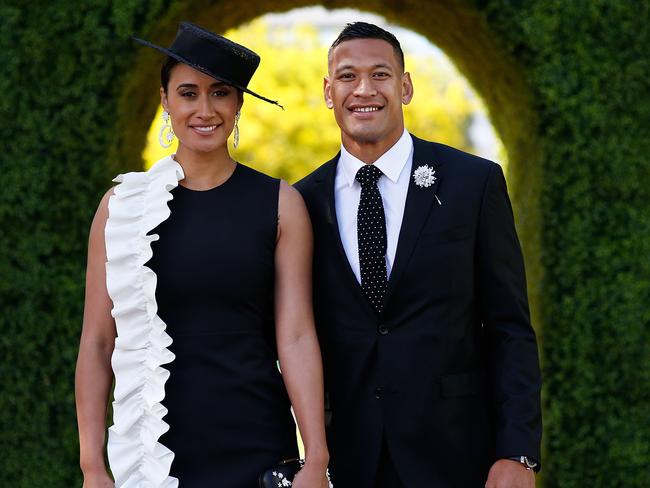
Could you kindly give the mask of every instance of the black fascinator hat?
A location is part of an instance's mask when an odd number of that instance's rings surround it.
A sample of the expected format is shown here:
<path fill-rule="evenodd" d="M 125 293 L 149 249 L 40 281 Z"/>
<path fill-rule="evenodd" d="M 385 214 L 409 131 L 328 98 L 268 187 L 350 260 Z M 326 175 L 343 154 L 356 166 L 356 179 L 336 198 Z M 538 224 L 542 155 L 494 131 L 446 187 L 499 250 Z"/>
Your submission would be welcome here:
<path fill-rule="evenodd" d="M 271 100 L 248 89 L 248 84 L 260 62 L 260 57 L 253 51 L 222 36 L 213 33 L 195 24 L 188 22 L 181 22 L 175 39 L 169 48 L 161 47 L 139 38 L 131 37 L 137 42 L 155 49 L 183 63 L 216 79 L 265 101 L 282 107 L 277 101 Z"/>

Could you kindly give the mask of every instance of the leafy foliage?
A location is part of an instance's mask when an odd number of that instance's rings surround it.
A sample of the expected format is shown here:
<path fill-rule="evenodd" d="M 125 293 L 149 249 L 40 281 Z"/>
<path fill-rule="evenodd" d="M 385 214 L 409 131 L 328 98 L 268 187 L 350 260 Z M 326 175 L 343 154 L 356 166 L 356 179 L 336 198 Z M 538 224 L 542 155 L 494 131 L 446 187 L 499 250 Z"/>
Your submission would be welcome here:
<path fill-rule="evenodd" d="M 545 274 L 542 303 L 544 326 L 542 332 L 547 461 L 546 486 L 635 487 L 650 486 L 650 416 L 650 259 L 650 167 L 647 156 L 650 150 L 650 99 L 641 93 L 650 93 L 650 36 L 646 26 L 650 16 L 650 6 L 647 2 L 599 1 L 586 2 L 538 1 L 516 13 L 523 31 L 516 40 L 530 49 L 528 73 L 538 100 L 544 158 L 543 179 L 539 180 L 543 221 L 542 261 Z"/>

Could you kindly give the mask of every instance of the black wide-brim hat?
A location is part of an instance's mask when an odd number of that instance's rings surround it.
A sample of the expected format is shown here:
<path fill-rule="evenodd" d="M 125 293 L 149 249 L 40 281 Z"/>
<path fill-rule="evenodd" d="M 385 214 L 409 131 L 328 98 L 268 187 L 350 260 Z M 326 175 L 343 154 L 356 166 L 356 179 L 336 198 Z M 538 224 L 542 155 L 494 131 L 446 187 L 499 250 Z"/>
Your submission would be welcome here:
<path fill-rule="evenodd" d="M 136 37 L 131 38 L 137 42 L 155 49 L 191 67 L 225 83 L 265 101 L 282 107 L 279 103 L 254 92 L 246 87 L 260 63 L 260 57 L 253 51 L 222 36 L 213 33 L 195 24 L 188 22 L 181 22 L 175 39 L 170 48 L 165 48 Z"/>

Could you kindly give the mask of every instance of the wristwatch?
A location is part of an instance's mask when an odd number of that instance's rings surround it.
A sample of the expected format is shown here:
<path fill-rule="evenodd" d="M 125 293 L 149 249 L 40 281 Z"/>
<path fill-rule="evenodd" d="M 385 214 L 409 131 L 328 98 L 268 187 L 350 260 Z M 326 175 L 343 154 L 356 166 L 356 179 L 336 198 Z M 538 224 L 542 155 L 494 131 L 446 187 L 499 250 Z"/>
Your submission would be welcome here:
<path fill-rule="evenodd" d="M 533 470 L 537 467 L 538 463 L 532 459 L 526 456 L 515 456 L 506 458 L 517 462 L 523 464 L 526 469 L 529 470 Z"/>

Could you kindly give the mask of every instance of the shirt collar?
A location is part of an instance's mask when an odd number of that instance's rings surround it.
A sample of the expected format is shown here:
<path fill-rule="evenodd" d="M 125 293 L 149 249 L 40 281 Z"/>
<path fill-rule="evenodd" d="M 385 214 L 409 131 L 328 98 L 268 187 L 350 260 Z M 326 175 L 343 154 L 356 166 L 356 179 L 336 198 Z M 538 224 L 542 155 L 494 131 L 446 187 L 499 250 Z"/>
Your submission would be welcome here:
<path fill-rule="evenodd" d="M 388 150 L 377 159 L 373 164 L 378 167 L 387 178 L 396 183 L 413 150 L 413 140 L 408 132 L 405 128 L 403 133 L 399 140 Z M 359 169 L 366 164 L 348 152 L 342 144 L 341 146 L 341 154 L 338 163 L 342 170 L 347 182 L 350 187 L 355 183 L 355 177 Z"/>

